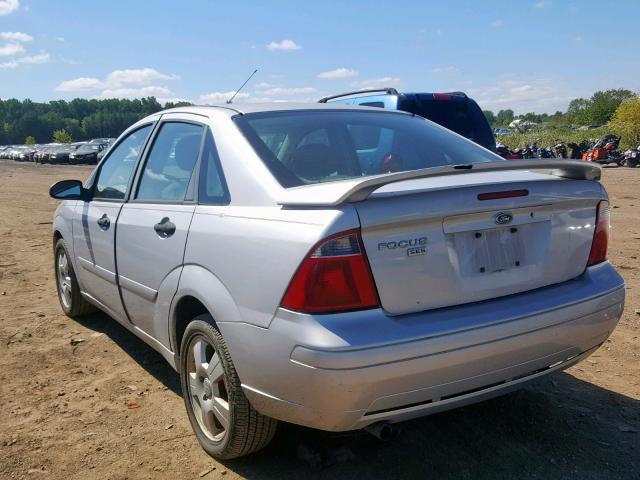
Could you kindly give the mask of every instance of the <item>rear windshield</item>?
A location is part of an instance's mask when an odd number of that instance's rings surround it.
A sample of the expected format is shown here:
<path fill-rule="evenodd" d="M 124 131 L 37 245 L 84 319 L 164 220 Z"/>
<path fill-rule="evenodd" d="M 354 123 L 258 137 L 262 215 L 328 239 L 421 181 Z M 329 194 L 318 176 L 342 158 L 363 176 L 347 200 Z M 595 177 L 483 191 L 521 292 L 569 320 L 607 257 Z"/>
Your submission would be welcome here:
<path fill-rule="evenodd" d="M 387 173 L 450 165 L 503 161 L 500 157 L 420 117 L 388 112 L 338 111 L 291 111 L 255 113 L 235 117 L 235 121 L 276 179 L 286 188 L 304 185 Z"/>
<path fill-rule="evenodd" d="M 403 100 L 399 106 L 402 110 L 417 114 L 441 125 L 491 150 L 495 150 L 495 140 L 489 124 L 477 104 L 472 100 L 467 98 L 461 99 L 440 100 L 434 99 L 432 94 L 417 94 L 412 98 Z"/>

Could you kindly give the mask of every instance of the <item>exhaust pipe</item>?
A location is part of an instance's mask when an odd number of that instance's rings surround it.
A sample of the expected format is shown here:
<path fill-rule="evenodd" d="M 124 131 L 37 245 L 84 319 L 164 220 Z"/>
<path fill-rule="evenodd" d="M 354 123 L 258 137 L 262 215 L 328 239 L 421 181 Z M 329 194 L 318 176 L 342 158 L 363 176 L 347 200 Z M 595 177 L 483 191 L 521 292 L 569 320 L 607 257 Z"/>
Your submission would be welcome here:
<path fill-rule="evenodd" d="M 389 441 L 393 437 L 394 433 L 394 429 L 392 425 L 388 422 L 382 421 L 367 426 L 363 429 L 378 439 L 382 441 Z"/>

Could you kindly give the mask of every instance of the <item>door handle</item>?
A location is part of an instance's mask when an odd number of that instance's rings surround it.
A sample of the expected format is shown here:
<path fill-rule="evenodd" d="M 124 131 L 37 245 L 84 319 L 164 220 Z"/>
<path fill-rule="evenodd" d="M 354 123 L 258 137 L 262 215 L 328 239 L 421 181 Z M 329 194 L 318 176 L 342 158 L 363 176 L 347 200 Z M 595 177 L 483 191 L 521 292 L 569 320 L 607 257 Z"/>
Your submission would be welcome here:
<path fill-rule="evenodd" d="M 165 238 L 169 237 L 175 233 L 176 227 L 174 223 L 172 223 L 168 217 L 163 217 L 160 222 L 154 225 L 154 229 L 160 238 Z"/>
<path fill-rule="evenodd" d="M 97 220 L 97 223 L 102 230 L 107 230 L 110 226 L 110 220 L 106 213 L 105 212 L 101 218 Z"/>

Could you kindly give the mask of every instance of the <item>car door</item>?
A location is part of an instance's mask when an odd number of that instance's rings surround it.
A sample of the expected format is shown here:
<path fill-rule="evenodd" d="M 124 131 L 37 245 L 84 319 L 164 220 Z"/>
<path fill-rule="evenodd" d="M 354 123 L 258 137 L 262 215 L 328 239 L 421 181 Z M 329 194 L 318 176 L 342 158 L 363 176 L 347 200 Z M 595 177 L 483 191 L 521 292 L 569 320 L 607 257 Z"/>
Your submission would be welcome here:
<path fill-rule="evenodd" d="M 78 202 L 73 221 L 73 244 L 78 267 L 77 272 L 83 291 L 102 304 L 104 310 L 119 321 L 126 321 L 126 315 L 120 298 L 116 279 L 115 244 L 115 229 L 118 216 L 128 192 L 138 159 L 153 127 L 151 123 L 140 127 L 127 134 L 112 150 L 109 156 L 100 166 L 93 181 L 93 192 L 90 201 Z"/>
<path fill-rule="evenodd" d="M 136 181 L 137 187 L 130 199 L 122 208 L 117 224 L 116 254 L 118 265 L 118 277 L 123 301 L 131 322 L 145 332 L 163 343 L 166 336 L 166 319 L 170 304 L 177 287 L 183 263 L 184 251 L 190 224 L 195 209 L 196 171 L 206 126 L 193 120 L 198 116 L 186 114 L 163 115 Z"/>

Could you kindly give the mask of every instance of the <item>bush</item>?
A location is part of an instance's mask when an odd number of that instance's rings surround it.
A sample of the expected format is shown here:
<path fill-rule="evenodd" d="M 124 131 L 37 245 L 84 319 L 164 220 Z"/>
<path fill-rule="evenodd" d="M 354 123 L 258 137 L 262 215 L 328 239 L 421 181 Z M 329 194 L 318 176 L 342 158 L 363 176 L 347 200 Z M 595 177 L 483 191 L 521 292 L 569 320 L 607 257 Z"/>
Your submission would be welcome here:
<path fill-rule="evenodd" d="M 57 143 L 71 143 L 73 140 L 71 134 L 64 129 L 60 129 L 53 132 L 53 141 Z"/>
<path fill-rule="evenodd" d="M 36 139 L 32 136 L 31 135 L 27 136 L 24 143 L 27 145 L 33 145 L 36 143 Z"/>
<path fill-rule="evenodd" d="M 621 144 L 623 148 L 636 148 L 640 143 L 640 98 L 636 98 L 623 102 L 616 110 L 611 120 L 608 125 L 613 132 L 621 137 Z"/>
<path fill-rule="evenodd" d="M 603 127 L 589 130 L 577 130 L 566 127 L 547 128 L 523 132 L 515 132 L 505 135 L 498 136 L 497 140 L 511 148 L 523 147 L 531 144 L 535 142 L 542 147 L 553 146 L 560 142 L 568 143 L 572 142 L 577 143 L 587 140 L 601 138 L 606 135 L 612 133 L 611 129 L 607 127 Z"/>

